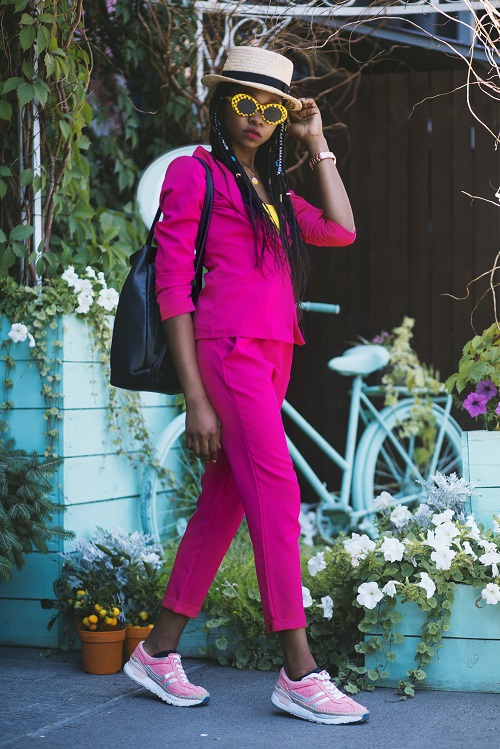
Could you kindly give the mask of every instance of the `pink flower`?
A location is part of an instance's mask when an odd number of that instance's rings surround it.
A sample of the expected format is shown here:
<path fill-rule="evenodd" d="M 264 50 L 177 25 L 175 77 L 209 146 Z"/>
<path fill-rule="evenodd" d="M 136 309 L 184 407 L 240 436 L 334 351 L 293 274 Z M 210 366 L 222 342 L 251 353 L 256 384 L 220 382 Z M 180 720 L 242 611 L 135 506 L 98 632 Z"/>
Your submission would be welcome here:
<path fill-rule="evenodd" d="M 498 392 L 497 388 L 491 379 L 487 379 L 479 382 L 476 387 L 476 393 L 482 395 L 486 397 L 488 401 L 495 396 Z"/>
<path fill-rule="evenodd" d="M 470 416 L 474 418 L 479 415 L 485 414 L 487 410 L 487 404 L 488 400 L 486 396 L 476 392 L 473 392 L 466 398 L 462 405 L 468 412 Z"/>
<path fill-rule="evenodd" d="M 500 400 L 495 410 L 495 414 L 500 415 Z"/>

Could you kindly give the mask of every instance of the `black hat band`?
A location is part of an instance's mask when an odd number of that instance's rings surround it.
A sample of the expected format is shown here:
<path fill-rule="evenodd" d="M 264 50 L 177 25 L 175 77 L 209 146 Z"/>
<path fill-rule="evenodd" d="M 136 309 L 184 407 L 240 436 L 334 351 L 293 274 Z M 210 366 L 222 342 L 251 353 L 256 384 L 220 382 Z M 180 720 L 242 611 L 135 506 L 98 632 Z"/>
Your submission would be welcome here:
<path fill-rule="evenodd" d="M 290 86 L 278 79 L 268 76 L 256 73 L 250 73 L 243 71 L 232 71 L 226 70 L 222 72 L 223 76 L 240 80 L 244 82 L 266 85 L 277 89 L 288 95 L 290 91 Z"/>

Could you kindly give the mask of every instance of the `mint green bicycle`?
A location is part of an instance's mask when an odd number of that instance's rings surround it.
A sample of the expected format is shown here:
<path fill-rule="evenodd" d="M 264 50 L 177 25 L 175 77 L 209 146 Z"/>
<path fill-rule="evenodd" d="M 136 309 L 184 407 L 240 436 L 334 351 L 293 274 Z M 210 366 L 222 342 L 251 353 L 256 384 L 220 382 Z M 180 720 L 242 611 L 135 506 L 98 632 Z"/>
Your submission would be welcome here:
<path fill-rule="evenodd" d="M 435 429 L 432 451 L 423 464 L 419 459 L 421 442 L 418 434 L 407 428 L 415 403 L 415 397 L 400 387 L 400 399 L 396 405 L 379 408 L 374 404 L 384 393 L 379 387 L 366 385 L 365 378 L 385 367 L 390 359 L 387 350 L 380 345 L 360 345 L 347 350 L 344 354 L 329 361 L 327 367 L 338 375 L 353 378 L 352 384 L 345 454 L 338 452 L 288 401 L 284 402 L 282 411 L 321 452 L 342 471 L 341 489 L 332 491 L 310 465 L 295 444 L 287 437 L 290 453 L 297 471 L 312 488 L 317 499 L 316 506 L 318 532 L 325 541 L 329 541 L 342 530 L 361 528 L 369 533 L 375 531 L 372 523 L 374 499 L 385 490 L 398 502 L 407 504 L 420 500 L 424 490 L 420 482 L 427 480 L 437 472 L 448 475 L 454 472 L 461 476 L 461 429 L 451 414 L 452 398 L 445 393 L 432 397 L 432 413 Z M 185 413 L 180 413 L 165 429 L 158 443 L 159 462 L 166 470 L 166 478 L 161 479 L 155 466 L 148 465 L 145 471 L 141 495 L 141 517 L 144 530 L 162 542 L 179 540 L 195 507 L 199 494 L 203 464 L 185 448 Z M 339 305 L 305 302 L 304 311 L 334 314 L 339 313 Z"/>

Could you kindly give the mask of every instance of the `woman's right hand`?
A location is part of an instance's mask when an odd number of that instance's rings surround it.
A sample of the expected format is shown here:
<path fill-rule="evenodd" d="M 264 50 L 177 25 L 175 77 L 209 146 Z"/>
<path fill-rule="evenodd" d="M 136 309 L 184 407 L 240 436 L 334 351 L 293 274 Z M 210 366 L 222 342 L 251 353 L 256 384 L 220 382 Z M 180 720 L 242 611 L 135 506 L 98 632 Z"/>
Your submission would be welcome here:
<path fill-rule="evenodd" d="M 218 456 L 218 452 L 221 447 L 220 437 L 221 425 L 215 410 L 207 398 L 205 398 L 198 402 L 187 403 L 186 410 L 186 427 L 185 431 L 187 448 L 191 450 L 196 457 L 205 462 L 211 461 L 215 462 Z"/>

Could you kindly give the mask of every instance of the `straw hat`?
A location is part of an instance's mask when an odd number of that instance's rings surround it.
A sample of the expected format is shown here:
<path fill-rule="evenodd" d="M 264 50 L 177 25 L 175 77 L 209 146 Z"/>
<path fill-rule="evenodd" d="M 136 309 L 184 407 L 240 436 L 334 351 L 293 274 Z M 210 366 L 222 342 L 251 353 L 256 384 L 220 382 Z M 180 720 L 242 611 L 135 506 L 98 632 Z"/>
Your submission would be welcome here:
<path fill-rule="evenodd" d="M 202 82 L 207 88 L 214 90 L 219 83 L 227 82 L 240 84 L 282 96 L 284 105 L 290 110 L 300 110 L 302 106 L 301 102 L 289 94 L 293 70 L 293 64 L 290 60 L 278 53 L 255 46 L 240 46 L 232 49 L 229 52 L 221 74 L 208 74 L 202 77 Z"/>

